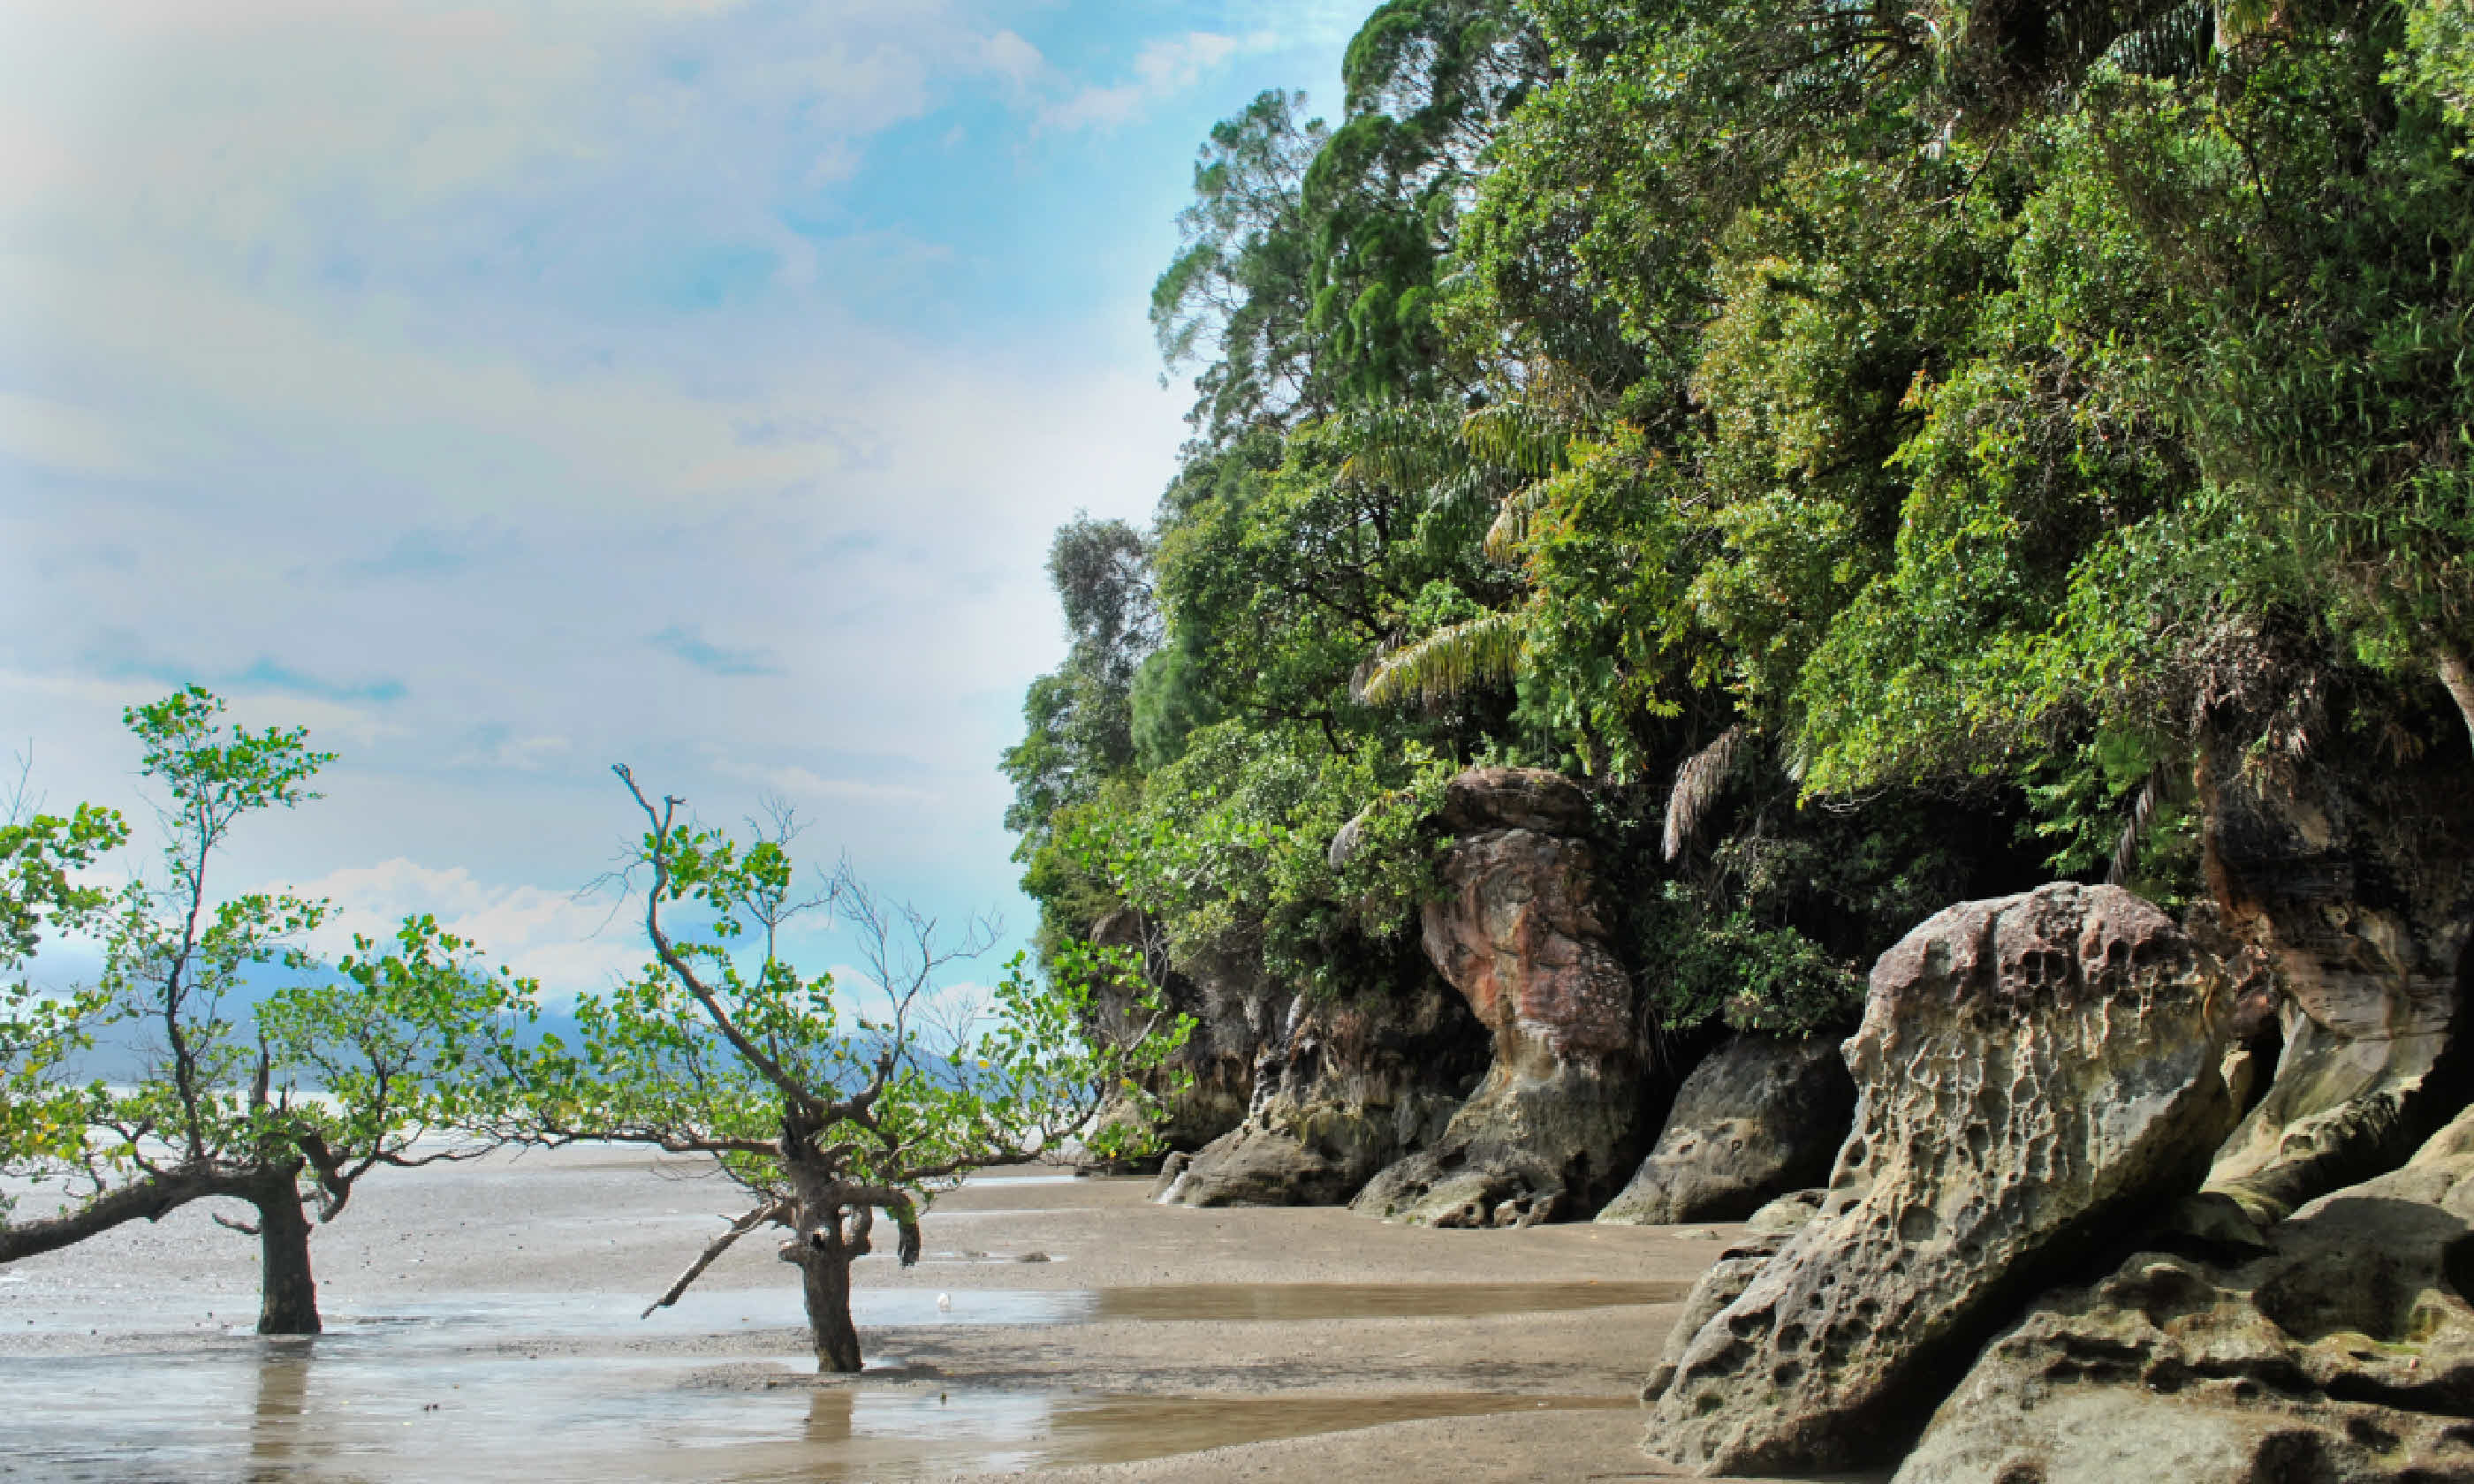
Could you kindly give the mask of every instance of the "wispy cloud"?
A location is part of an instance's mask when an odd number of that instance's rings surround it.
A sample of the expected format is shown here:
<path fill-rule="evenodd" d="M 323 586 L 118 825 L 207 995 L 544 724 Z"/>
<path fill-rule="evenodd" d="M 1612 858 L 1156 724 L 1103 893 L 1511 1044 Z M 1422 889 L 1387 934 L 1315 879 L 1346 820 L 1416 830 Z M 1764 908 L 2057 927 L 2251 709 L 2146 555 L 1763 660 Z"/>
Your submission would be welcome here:
<path fill-rule="evenodd" d="M 572 754 L 575 746 L 568 736 L 553 734 L 512 735 L 506 728 L 494 726 L 478 730 L 464 748 L 449 756 L 443 766 L 449 768 L 473 768 L 526 772 L 536 772 Z"/>
<path fill-rule="evenodd" d="M 648 644 L 710 674 L 726 677 L 778 676 L 786 673 L 780 661 L 762 649 L 722 647 L 707 640 L 691 628 L 675 625 L 648 638 Z"/>
<path fill-rule="evenodd" d="M 796 800 L 801 798 L 870 805 L 930 805 L 940 802 L 937 794 L 932 790 L 909 784 L 852 778 L 825 777 L 801 766 L 748 770 L 743 774 Z"/>
<path fill-rule="evenodd" d="M 1139 116 L 1150 105 L 1183 92 L 1241 55 L 1275 49 L 1280 43 L 1278 33 L 1259 30 L 1242 36 L 1198 30 L 1178 36 L 1147 41 L 1135 55 L 1130 77 L 1117 83 L 1083 86 L 1039 110 L 1042 126 L 1064 131 L 1121 126 Z"/>
<path fill-rule="evenodd" d="M 39 790 L 135 808 L 143 789 L 119 710 L 193 679 L 218 687 L 248 726 L 302 724 L 341 754 L 315 806 L 254 821 L 235 840 L 230 885 L 330 874 L 372 928 L 439 894 L 483 942 L 543 956 L 591 924 L 557 906 L 637 825 L 602 766 L 618 760 L 726 820 L 771 788 L 815 819 L 814 853 L 851 848 L 886 885 L 934 904 L 1012 901 L 997 754 L 1018 734 L 1020 688 L 1063 644 L 1037 554 L 1076 507 L 1141 519 L 1173 467 L 1183 398 L 1157 386 L 1141 310 L 1211 90 L 1349 8 L 1348 0 L 1169 0 L 1134 8 L 1091 0 L 511 0 L 480 7 L 400 0 L 0 0 L 0 754 L 32 743 Z M 1327 75 L 1332 54 L 1298 60 L 1302 84 Z"/>
<path fill-rule="evenodd" d="M 0 453 L 43 467 L 91 475 L 125 477 L 151 473 L 150 464 L 137 452 L 127 431 L 103 413 L 55 400 L 0 393 Z"/>

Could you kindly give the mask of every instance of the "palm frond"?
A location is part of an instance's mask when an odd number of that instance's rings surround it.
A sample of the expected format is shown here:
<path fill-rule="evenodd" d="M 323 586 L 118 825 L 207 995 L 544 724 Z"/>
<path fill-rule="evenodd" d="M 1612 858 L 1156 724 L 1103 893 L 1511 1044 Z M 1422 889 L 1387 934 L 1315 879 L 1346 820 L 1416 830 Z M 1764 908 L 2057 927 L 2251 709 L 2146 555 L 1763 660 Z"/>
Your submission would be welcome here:
<path fill-rule="evenodd" d="M 1353 686 L 1358 700 L 1367 705 L 1390 705 L 1413 699 L 1428 704 L 1443 701 L 1483 685 L 1506 683 L 1516 677 L 1526 647 L 1528 614 L 1524 609 L 1492 612 L 1441 629 L 1392 653 L 1380 653 L 1360 671 L 1362 678 Z"/>
<path fill-rule="evenodd" d="M 1449 410 L 1430 404 L 1410 402 L 1379 406 L 1349 414 L 1342 427 L 1350 454 L 1342 467 L 1343 477 L 1386 484 L 1401 490 L 1420 490 L 1450 478 L 1468 467 L 1468 453 L 1455 435 L 1456 423 Z"/>
<path fill-rule="evenodd" d="M 1669 862 L 1677 858 L 1698 830 L 1721 794 L 1739 758 L 1747 736 L 1743 725 L 1737 722 L 1679 766 L 1664 812 L 1662 854 Z"/>
<path fill-rule="evenodd" d="M 1474 411 L 1461 420 L 1461 437 L 1468 451 L 1480 460 L 1532 478 L 1553 473 L 1564 466 L 1573 427 L 1572 419 L 1559 411 L 1527 402 L 1503 402 Z"/>

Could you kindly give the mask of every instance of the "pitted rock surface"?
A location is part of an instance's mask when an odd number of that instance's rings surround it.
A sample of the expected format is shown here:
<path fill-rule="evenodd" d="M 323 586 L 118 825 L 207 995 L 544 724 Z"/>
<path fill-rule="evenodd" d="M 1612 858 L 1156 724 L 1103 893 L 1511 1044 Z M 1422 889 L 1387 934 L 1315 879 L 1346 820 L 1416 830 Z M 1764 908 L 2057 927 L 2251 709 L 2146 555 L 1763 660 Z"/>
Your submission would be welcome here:
<path fill-rule="evenodd" d="M 1722 1251 L 1717 1260 L 1704 1272 L 1689 1294 L 1639 1395 L 1644 1402 L 1655 1402 L 1668 1390 L 1694 1338 L 1710 1320 L 1737 1301 L 1786 1243 L 1796 1227 L 1751 1233 Z"/>
<path fill-rule="evenodd" d="M 1836 1040 L 1794 1041 L 1743 1034 L 1710 1054 L 1685 1079 L 1656 1145 L 1622 1192 L 1596 1216 L 1601 1223 L 1656 1225 L 1742 1219 L 1775 1196 L 1824 1181 L 1852 1120 L 1856 1092 Z"/>
<path fill-rule="evenodd" d="M 2451 718 L 2435 718 L 2425 747 L 2406 760 L 2329 755 L 2292 777 L 2268 780 L 2246 775 L 2238 744 L 2216 739 L 2202 753 L 2206 800 L 2205 864 L 2219 929 L 2265 966 L 2284 998 L 2284 1048 L 2271 1088 L 2221 1152 L 2209 1185 L 2271 1222 L 2318 1194 L 2394 1169 L 2474 1095 L 2474 1070 L 2462 1041 L 2474 919 L 2474 784 L 2463 763 L 2464 737 Z"/>
<path fill-rule="evenodd" d="M 2062 884 L 1942 911 L 1883 955 L 1873 971 L 1864 1021 L 1845 1049 L 1859 1094 L 1854 1131 L 1840 1154 L 1824 1208 L 1684 1350 L 1644 1442 L 1651 1453 L 1707 1473 L 1849 1468 L 1892 1458 L 1957 1367 L 2092 1235 L 2193 1190 L 2236 1113 L 2219 1071 L 2226 1033 L 2212 966 L 2156 908 L 2119 889 Z"/>
<path fill-rule="evenodd" d="M 1632 980 L 1614 955 L 1597 899 L 1596 858 L 1589 840 L 1577 834 L 1589 822 L 1587 800 L 1570 780 L 1539 770 L 1484 769 L 1464 774 L 1449 786 L 1444 821 L 1465 830 L 1443 863 L 1445 896 L 1423 908 L 1423 946 L 1431 962 L 1491 1033 L 1492 1061 L 1486 1077 L 1433 1147 L 1412 1155 L 1376 1177 L 1352 1205 L 1370 1214 L 1443 1226 L 1528 1225 L 1559 1215 L 1586 1215 L 1600 1206 L 1637 1159 L 1643 1073 Z"/>
<path fill-rule="evenodd" d="M 2265 1233 L 2266 1251 L 2231 1263 L 2154 1251 L 2134 1256 L 2104 1282 L 2050 1296 L 1986 1351 L 1900 1470 L 1896 1484 L 1955 1484 L 1982 1480 L 2137 1479 L 2143 1484 L 2215 1484 L 2228 1480 L 2312 1484 L 2474 1479 L 2474 1113 L 2465 1113 L 2429 1142 L 2402 1169 L 2318 1198 Z"/>
<path fill-rule="evenodd" d="M 1212 1140 L 1162 1180 L 1153 1196 L 1169 1204 L 1198 1207 L 1330 1205 L 1345 1204 L 1373 1174 L 1404 1151 L 1434 1142 L 1480 1073 L 1485 1039 L 1459 997 L 1443 985 L 1423 979 L 1389 1000 L 1317 1005 L 1292 1000 L 1284 1025 L 1265 1044 L 1253 1068 L 1251 1104 L 1239 1126 Z"/>

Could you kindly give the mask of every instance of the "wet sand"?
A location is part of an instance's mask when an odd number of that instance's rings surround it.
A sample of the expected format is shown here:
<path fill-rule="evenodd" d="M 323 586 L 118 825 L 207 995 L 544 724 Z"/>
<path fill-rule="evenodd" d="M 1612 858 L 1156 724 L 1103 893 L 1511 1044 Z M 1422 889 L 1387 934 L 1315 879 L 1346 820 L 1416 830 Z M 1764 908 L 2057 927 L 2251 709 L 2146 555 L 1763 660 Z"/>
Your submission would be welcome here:
<path fill-rule="evenodd" d="M 995 1172 L 939 1199 L 924 1220 L 925 1260 L 909 1271 L 879 1256 L 855 1267 L 855 1306 L 870 1369 L 856 1379 L 813 1375 L 792 1275 L 759 1233 L 716 1263 L 677 1309 L 636 1317 L 738 1208 L 704 1163 L 613 1150 L 566 1150 L 376 1178 L 313 1246 L 329 1334 L 307 1342 L 255 1337 L 255 1244 L 192 1209 L 0 1271 L 0 1390 L 11 1423 L 0 1477 L 83 1479 L 861 1479 L 866 1478 L 1286 1479 L 1425 1474 L 1465 1479 L 1667 1477 L 1638 1450 L 1637 1387 L 1687 1288 L 1734 1229 L 1543 1227 L 1522 1232 L 1442 1232 L 1393 1226 L 1331 1209 L 1182 1210 L 1149 1205 L 1144 1180 L 1079 1180 L 1039 1168 Z"/>

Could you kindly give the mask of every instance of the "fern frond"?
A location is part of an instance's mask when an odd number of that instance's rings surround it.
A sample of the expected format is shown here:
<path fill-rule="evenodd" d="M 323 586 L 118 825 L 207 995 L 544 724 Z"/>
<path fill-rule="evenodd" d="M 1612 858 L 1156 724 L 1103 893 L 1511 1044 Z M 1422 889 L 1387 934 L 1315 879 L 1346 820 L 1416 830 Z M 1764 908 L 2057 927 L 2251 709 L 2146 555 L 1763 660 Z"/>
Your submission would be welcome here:
<path fill-rule="evenodd" d="M 1679 767 L 1664 811 L 1663 858 L 1674 861 L 1693 837 L 1721 794 L 1737 762 L 1747 736 L 1742 723 L 1734 724 Z"/>
<path fill-rule="evenodd" d="M 1516 677 L 1526 647 L 1528 614 L 1524 609 L 1492 612 L 1442 629 L 1392 653 L 1378 655 L 1355 688 L 1358 700 L 1367 705 L 1389 705 L 1414 699 L 1432 705 L 1487 684 L 1506 683 Z"/>

